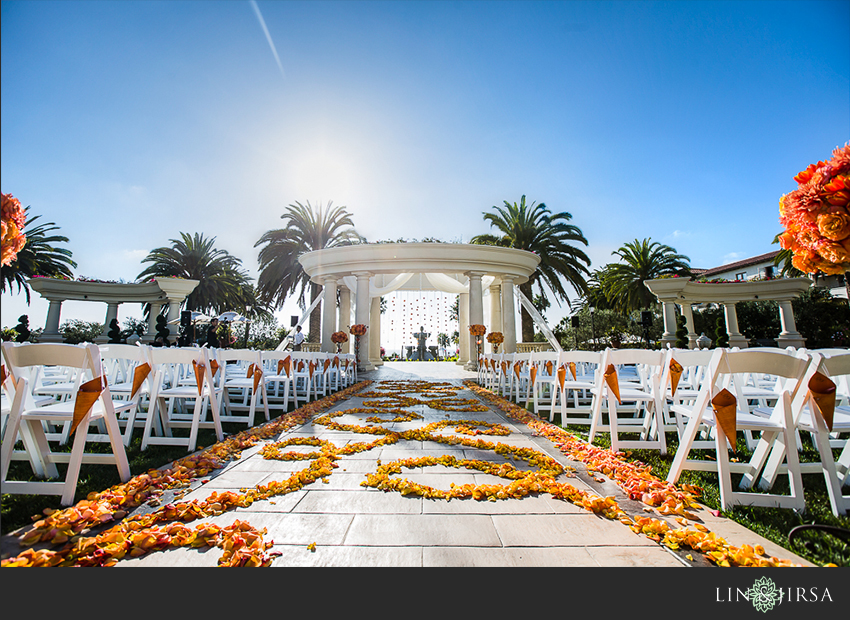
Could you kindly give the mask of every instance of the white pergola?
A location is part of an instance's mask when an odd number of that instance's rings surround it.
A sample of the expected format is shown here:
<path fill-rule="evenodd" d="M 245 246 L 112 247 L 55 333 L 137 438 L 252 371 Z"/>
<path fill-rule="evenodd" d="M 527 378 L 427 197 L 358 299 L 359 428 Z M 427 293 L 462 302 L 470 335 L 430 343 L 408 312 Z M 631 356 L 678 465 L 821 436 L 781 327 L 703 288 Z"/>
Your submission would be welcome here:
<path fill-rule="evenodd" d="M 489 289 L 491 304 L 491 321 L 487 332 L 500 331 L 504 334 L 504 351 L 510 353 L 516 351 L 515 297 L 514 286 L 527 281 L 537 268 L 540 258 L 534 253 L 508 248 L 468 244 L 438 243 L 386 243 L 350 245 L 309 252 L 298 259 L 312 281 L 323 286 L 324 305 L 322 315 L 321 349 L 328 352 L 336 350 L 330 336 L 338 328 L 348 332 L 351 313 L 351 295 L 354 294 L 355 323 L 369 326 L 366 335 L 361 338 L 361 351 L 369 352 L 361 361 L 362 369 L 369 370 L 380 363 L 380 298 L 397 290 L 441 291 L 460 295 L 459 312 L 460 358 L 458 362 L 469 369 L 477 368 L 477 345 L 470 336 L 468 326 L 472 324 L 484 324 L 483 290 Z M 335 301 L 338 290 L 340 299 L 338 315 Z"/>
<path fill-rule="evenodd" d="M 180 305 L 200 281 L 168 277 L 156 277 L 153 281 L 145 283 L 117 283 L 78 281 L 47 278 L 34 278 L 28 279 L 29 286 L 49 302 L 48 312 L 45 327 L 41 337 L 42 342 L 62 342 L 63 338 L 59 330 L 59 326 L 62 302 L 69 300 L 107 303 L 103 334 L 95 340 L 105 343 L 108 339 L 106 334 L 112 320 L 117 318 L 118 306 L 122 303 L 151 303 L 151 310 L 147 334 L 142 339 L 143 343 L 153 341 L 156 330 L 156 318 L 159 314 L 163 305 L 168 305 L 167 319 L 169 323 L 179 320 Z"/>
<path fill-rule="evenodd" d="M 699 283 L 686 278 L 666 278 L 646 281 L 645 285 L 662 303 L 664 324 L 663 345 L 676 343 L 676 333 L 675 305 L 680 305 L 688 330 L 689 348 L 695 348 L 698 336 L 694 331 L 692 305 L 706 303 L 722 304 L 730 347 L 748 348 L 748 341 L 739 331 L 735 303 L 744 301 L 778 300 L 781 325 L 781 332 L 776 340 L 778 346 L 783 348 L 788 346 L 805 347 L 805 338 L 797 331 L 791 302 L 812 285 L 812 281 L 807 278 L 784 278 L 745 282 Z"/>

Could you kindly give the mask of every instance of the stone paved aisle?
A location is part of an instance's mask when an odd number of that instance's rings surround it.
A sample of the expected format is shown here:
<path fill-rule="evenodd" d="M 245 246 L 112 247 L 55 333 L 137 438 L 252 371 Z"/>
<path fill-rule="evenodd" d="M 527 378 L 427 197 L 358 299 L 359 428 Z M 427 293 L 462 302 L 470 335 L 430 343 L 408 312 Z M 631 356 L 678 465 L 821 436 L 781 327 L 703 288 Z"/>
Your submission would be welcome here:
<path fill-rule="evenodd" d="M 491 451 L 427 441 L 404 441 L 341 458 L 332 474 L 295 492 L 262 501 L 204 520 L 226 526 L 238 519 L 268 530 L 265 538 L 274 540 L 275 566 L 410 567 L 479 566 L 643 566 L 682 567 L 692 564 L 681 557 L 615 520 L 604 518 L 547 494 L 494 501 L 430 499 L 360 486 L 367 472 L 374 472 L 379 464 L 403 458 L 446 455 L 502 462 L 507 460 Z M 438 421 L 468 419 L 508 426 L 510 436 L 482 436 L 484 440 L 533 448 L 576 470 L 575 477 L 558 476 L 559 480 L 603 496 L 614 495 L 623 509 L 637 515 L 643 506 L 624 497 L 622 491 L 612 482 L 600 483 L 584 472 L 583 465 L 569 461 L 546 439 L 532 434 L 529 428 L 491 408 L 483 412 L 444 411 L 418 405 L 405 408 L 422 415 L 424 419 L 380 424 L 395 431 L 407 430 Z M 204 499 L 213 491 L 240 490 L 273 480 L 283 480 L 310 463 L 304 460 L 286 461 L 264 459 L 257 445 L 187 495 L 182 500 Z M 362 377 L 375 381 L 368 390 L 379 389 L 381 381 L 422 380 L 462 384 L 463 379 L 475 377 L 452 363 L 387 363 Z M 418 483 L 447 490 L 451 484 L 504 484 L 506 480 L 474 470 L 436 466 L 403 470 L 401 476 Z M 220 549 L 173 549 L 119 562 L 118 567 L 189 566 L 214 567 L 222 553 Z M 769 554 L 806 565 L 804 561 L 727 519 L 717 518 L 702 510 L 705 525 L 732 544 L 762 544 Z M 322 425 L 310 423 L 294 428 L 280 438 L 309 437 L 331 441 L 335 446 L 375 440 L 377 435 L 332 430 Z M 333 418 L 338 423 L 365 425 L 367 413 L 355 413 Z M 356 396 L 336 404 L 331 411 L 363 407 L 364 398 Z M 285 450 L 313 452 L 314 446 L 288 446 Z M 474 393 L 466 389 L 456 393 L 458 398 L 474 398 Z M 510 462 L 520 470 L 531 466 L 519 459 Z M 711 566 L 700 557 L 693 564 Z M 450 426 L 442 434 L 454 432 Z"/>

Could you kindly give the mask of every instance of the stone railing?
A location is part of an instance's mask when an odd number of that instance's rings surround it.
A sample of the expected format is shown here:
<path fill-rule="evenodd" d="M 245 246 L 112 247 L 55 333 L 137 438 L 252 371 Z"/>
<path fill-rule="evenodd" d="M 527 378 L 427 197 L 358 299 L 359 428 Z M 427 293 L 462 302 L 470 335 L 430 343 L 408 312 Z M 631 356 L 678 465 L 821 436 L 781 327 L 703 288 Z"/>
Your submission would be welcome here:
<path fill-rule="evenodd" d="M 552 346 L 547 342 L 518 342 L 516 351 L 519 353 L 540 352 L 553 350 Z"/>

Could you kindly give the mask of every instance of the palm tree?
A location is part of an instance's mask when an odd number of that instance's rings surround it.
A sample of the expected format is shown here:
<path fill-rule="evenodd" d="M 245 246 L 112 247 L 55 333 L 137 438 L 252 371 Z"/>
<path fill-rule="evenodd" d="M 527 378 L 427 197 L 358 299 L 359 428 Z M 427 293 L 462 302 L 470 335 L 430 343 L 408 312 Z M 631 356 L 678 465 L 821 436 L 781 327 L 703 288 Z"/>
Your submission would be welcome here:
<path fill-rule="evenodd" d="M 315 208 L 307 201 L 306 206 L 296 201 L 281 217 L 286 223 L 286 227 L 265 232 L 254 246 L 263 246 L 258 256 L 260 272 L 257 285 L 257 293 L 261 299 L 272 307 L 281 308 L 288 296 L 298 291 L 298 301 L 302 309 L 305 308 L 305 294 L 309 283 L 311 304 L 322 291 L 322 286 L 312 282 L 297 259 L 301 254 L 326 248 L 361 243 L 366 240 L 355 231 L 351 216 L 344 207 L 332 207 L 330 200 L 324 209 L 320 204 Z M 321 303 L 311 313 L 309 335 L 312 342 L 318 341 L 321 323 Z"/>
<path fill-rule="evenodd" d="M 635 239 L 612 253 L 620 258 L 621 262 L 606 265 L 602 282 L 607 299 L 616 308 L 625 313 L 640 309 L 648 309 L 655 301 L 655 297 L 643 282 L 667 275 L 690 276 L 689 257 L 677 253 L 672 247 L 645 239 L 641 241 Z"/>
<path fill-rule="evenodd" d="M 40 224 L 31 229 L 31 225 L 41 216 L 37 215 L 27 219 L 24 228 L 26 239 L 24 247 L 17 255 L 17 259 L 9 265 L 2 266 L 2 279 L 0 283 L 0 290 L 5 293 L 7 286 L 11 293 L 13 283 L 17 285 L 17 292 L 25 291 L 28 306 L 31 300 L 30 289 L 26 279 L 38 276 L 72 279 L 73 275 L 72 269 L 78 265 L 72 260 L 72 252 L 68 249 L 54 246 L 55 243 L 66 243 L 70 240 L 66 236 L 46 234 L 60 229 L 54 222 Z M 29 213 L 29 206 L 25 208 L 25 213 Z"/>
<path fill-rule="evenodd" d="M 535 252 L 542 260 L 527 282 L 519 285 L 520 290 L 529 300 L 533 299 L 532 287 L 536 284 L 541 295 L 546 296 L 545 285 L 559 301 L 566 301 L 570 304 L 564 284 L 568 284 L 581 294 L 587 291 L 586 277 L 589 273 L 590 258 L 572 243 L 588 244 L 579 227 L 568 223 L 573 218 L 568 212 L 552 213 L 544 203 L 527 205 L 524 194 L 519 204 L 505 201 L 503 207 L 494 206 L 495 213 L 484 213 L 484 220 L 501 232 L 501 236 L 489 234 L 475 236 L 469 241 L 474 244 L 495 245 Z M 533 319 L 525 308 L 521 306 L 521 321 L 522 341 L 527 342 L 533 341 L 534 333 Z"/>
<path fill-rule="evenodd" d="M 153 249 L 141 263 L 152 263 L 137 276 L 137 281 L 144 281 L 154 277 L 172 276 L 200 281 L 198 285 L 186 299 L 184 309 L 190 311 L 210 312 L 219 313 L 237 308 L 244 308 L 249 305 L 254 306 L 256 302 L 249 276 L 242 266 L 241 260 L 220 249 L 214 247 L 215 237 L 207 238 L 201 233 L 195 233 L 194 237 L 181 231 L 181 240 L 170 239 L 172 246 Z"/>

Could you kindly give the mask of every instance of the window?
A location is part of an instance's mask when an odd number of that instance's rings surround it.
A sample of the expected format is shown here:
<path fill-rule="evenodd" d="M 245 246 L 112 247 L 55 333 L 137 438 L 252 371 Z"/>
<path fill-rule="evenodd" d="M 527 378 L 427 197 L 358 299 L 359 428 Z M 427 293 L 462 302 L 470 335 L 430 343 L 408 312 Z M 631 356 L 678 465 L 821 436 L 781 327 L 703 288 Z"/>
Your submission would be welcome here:
<path fill-rule="evenodd" d="M 747 278 L 746 272 L 740 272 L 735 275 L 735 279 L 738 280 L 746 280 Z"/>

